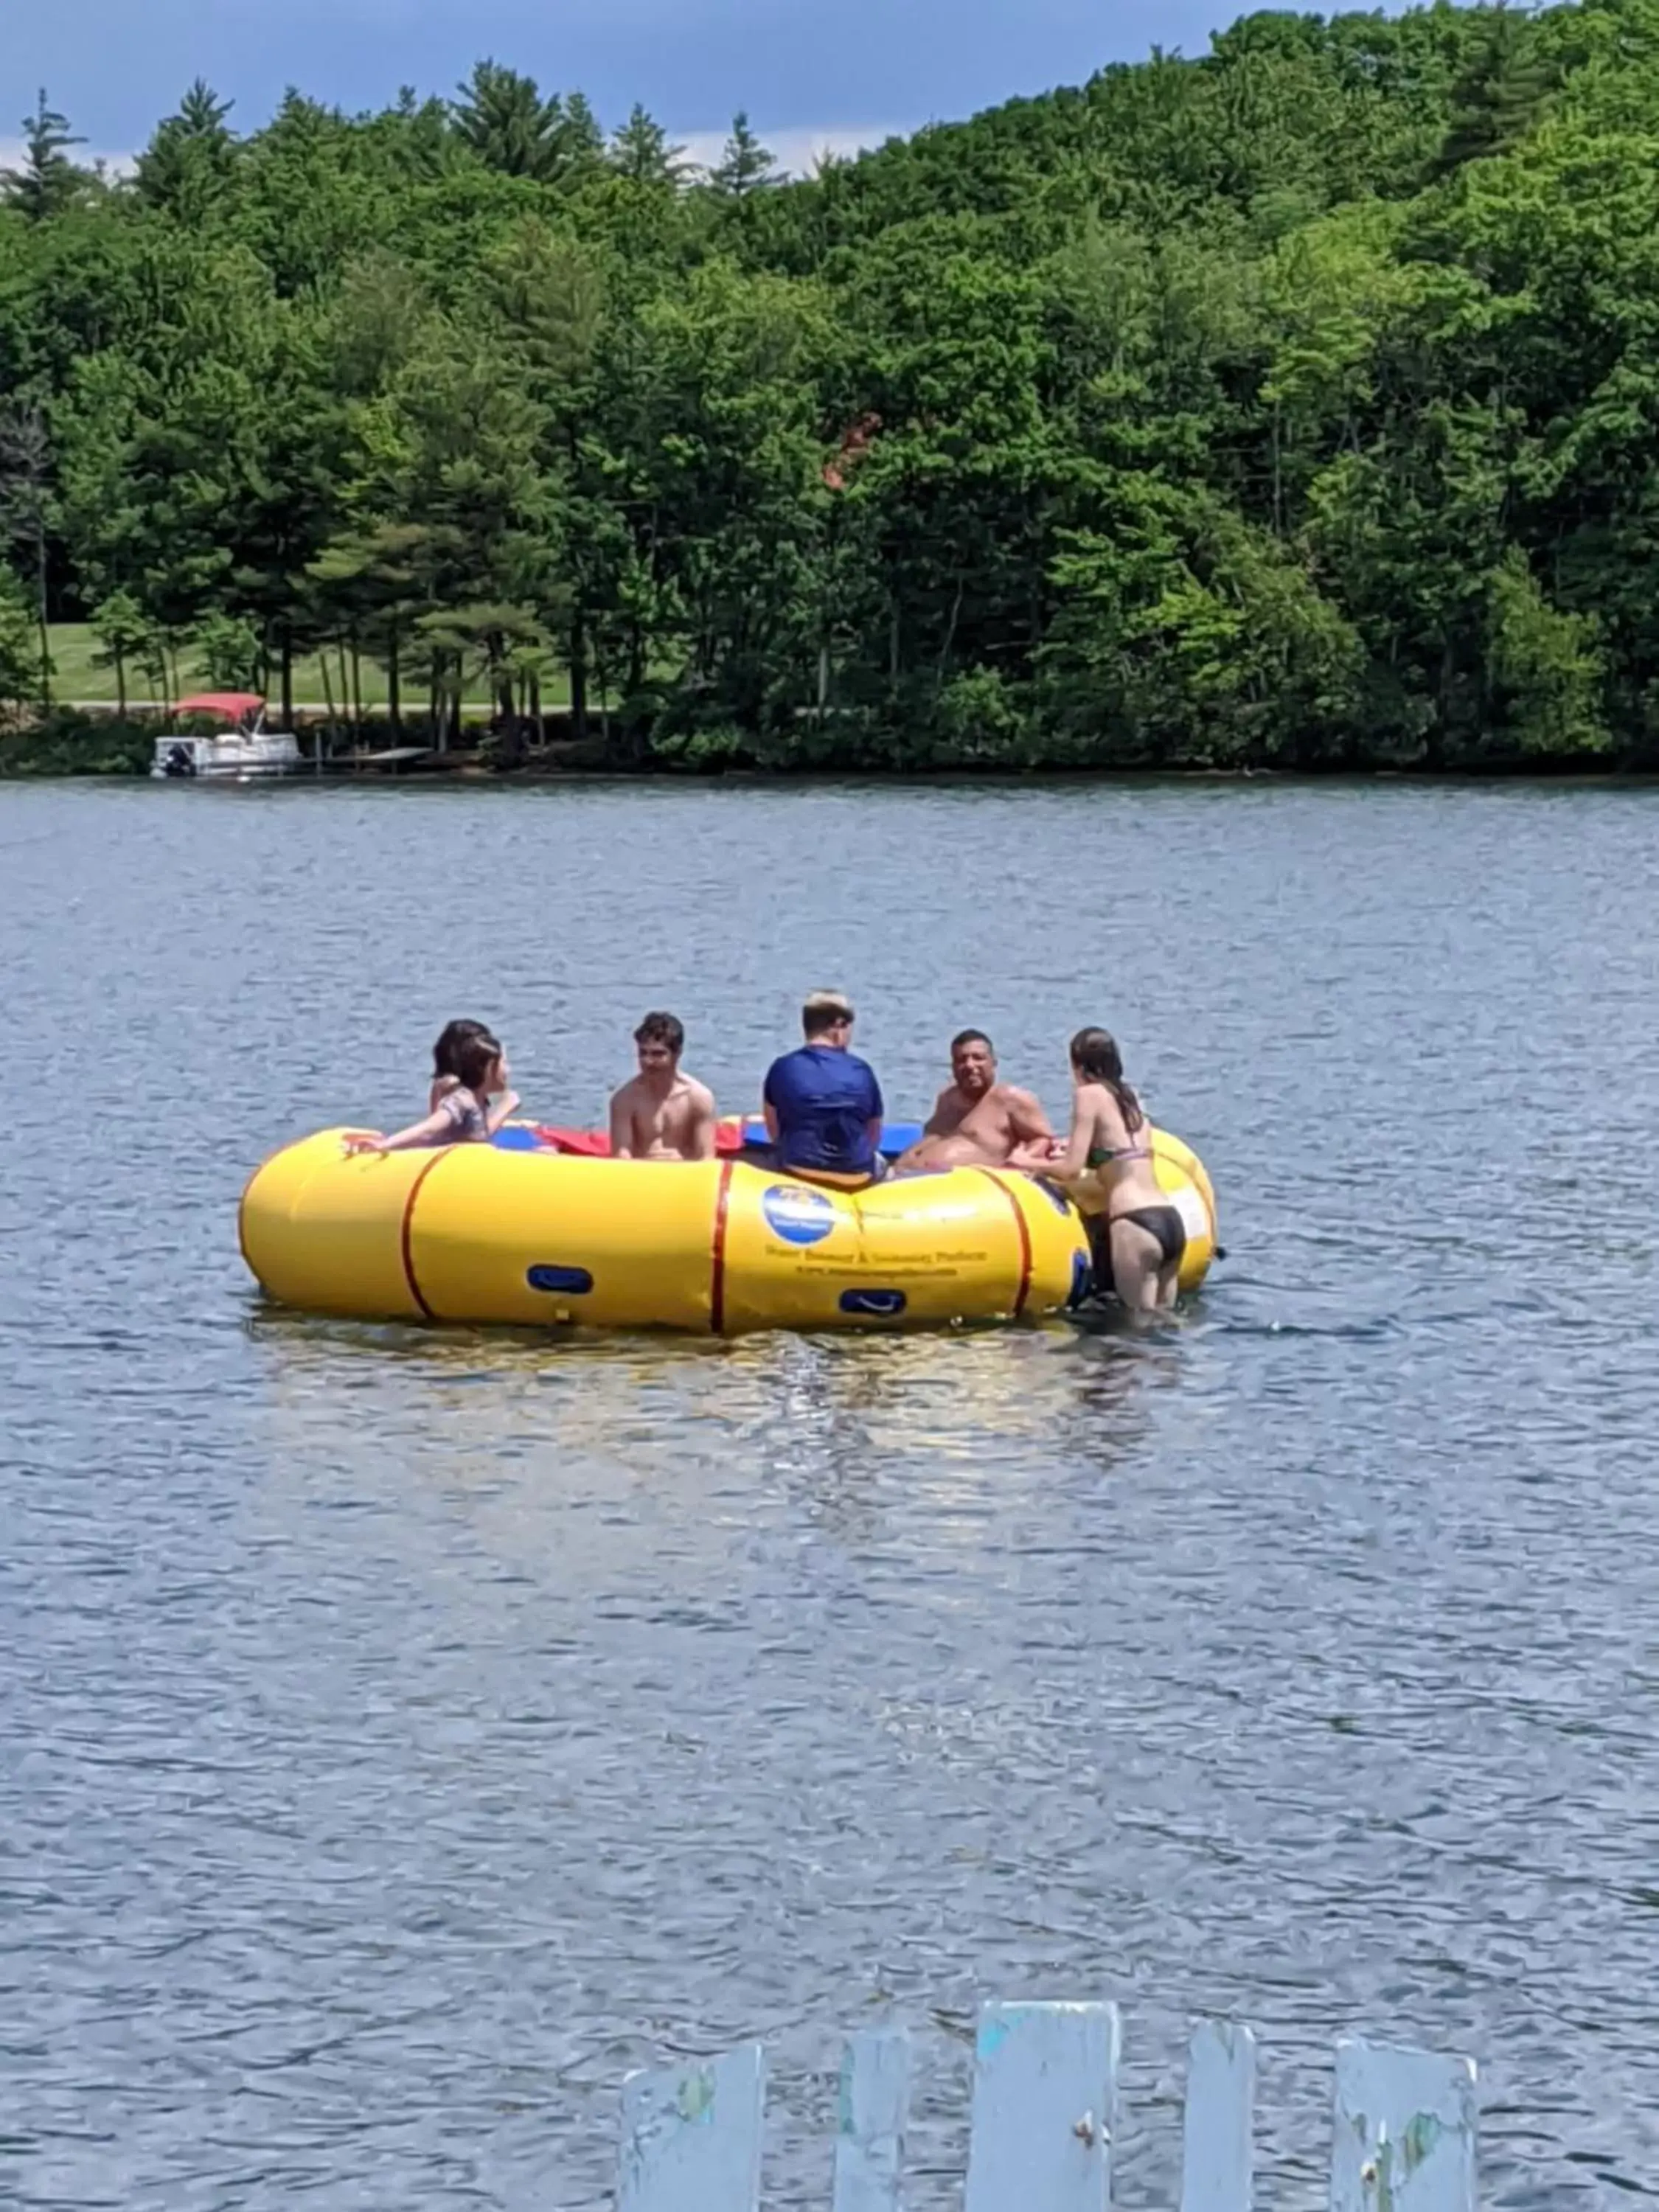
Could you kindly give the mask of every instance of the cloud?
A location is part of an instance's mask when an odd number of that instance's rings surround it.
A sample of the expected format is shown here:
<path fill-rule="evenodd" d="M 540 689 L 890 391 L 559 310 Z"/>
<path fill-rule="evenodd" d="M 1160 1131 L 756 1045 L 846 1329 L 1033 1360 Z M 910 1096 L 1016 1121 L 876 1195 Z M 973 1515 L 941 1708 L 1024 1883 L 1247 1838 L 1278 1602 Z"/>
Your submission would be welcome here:
<path fill-rule="evenodd" d="M 131 151 L 112 152 L 75 145 L 67 149 L 77 166 L 89 169 L 101 164 L 112 176 L 131 174 L 137 166 L 137 155 Z M 27 154 L 26 142 L 17 137 L 0 137 L 0 171 L 23 167 Z"/>
<path fill-rule="evenodd" d="M 916 126 L 900 125 L 795 126 L 770 131 L 756 126 L 757 135 L 790 175 L 811 176 L 820 156 L 826 154 L 846 156 L 880 145 L 890 137 L 906 135 Z M 707 168 L 719 162 L 729 134 L 729 128 L 710 131 L 670 132 L 672 141 L 684 144 L 687 158 Z"/>

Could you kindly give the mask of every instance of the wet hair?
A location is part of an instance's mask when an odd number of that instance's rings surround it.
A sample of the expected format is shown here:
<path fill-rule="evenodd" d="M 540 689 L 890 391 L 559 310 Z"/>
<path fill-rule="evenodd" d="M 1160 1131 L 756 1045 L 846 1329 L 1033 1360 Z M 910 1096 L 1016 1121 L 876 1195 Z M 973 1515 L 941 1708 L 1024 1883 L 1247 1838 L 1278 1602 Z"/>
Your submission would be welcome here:
<path fill-rule="evenodd" d="M 475 1026 L 473 1033 L 463 1037 L 454 1048 L 452 1067 L 445 1072 L 453 1073 L 460 1084 L 476 1095 L 481 1094 L 494 1065 L 501 1058 L 502 1048 L 494 1035 L 480 1026 Z"/>
<path fill-rule="evenodd" d="M 950 1048 L 953 1059 L 957 1051 L 969 1043 L 976 1042 L 983 1044 L 990 1055 L 994 1059 L 994 1048 L 990 1038 L 983 1030 L 969 1028 L 963 1030 L 951 1039 Z"/>
<path fill-rule="evenodd" d="M 461 1079 L 457 1057 L 460 1047 L 467 1039 L 489 1035 L 488 1025 L 474 1020 L 462 1018 L 451 1021 L 441 1032 L 434 1048 L 434 1078 L 439 1079 L 447 1077 Z"/>
<path fill-rule="evenodd" d="M 1085 1080 L 1100 1085 L 1112 1093 L 1122 1115 L 1126 1128 L 1132 1134 L 1145 1126 L 1146 1115 L 1136 1093 L 1125 1079 L 1119 1046 L 1109 1032 L 1097 1026 L 1081 1029 L 1071 1040 L 1070 1056 L 1073 1066 Z"/>
<path fill-rule="evenodd" d="M 685 1033 L 682 1022 L 670 1012 L 655 1011 L 646 1013 L 634 1034 L 636 1044 L 659 1043 L 665 1046 L 677 1059 L 684 1049 Z"/>

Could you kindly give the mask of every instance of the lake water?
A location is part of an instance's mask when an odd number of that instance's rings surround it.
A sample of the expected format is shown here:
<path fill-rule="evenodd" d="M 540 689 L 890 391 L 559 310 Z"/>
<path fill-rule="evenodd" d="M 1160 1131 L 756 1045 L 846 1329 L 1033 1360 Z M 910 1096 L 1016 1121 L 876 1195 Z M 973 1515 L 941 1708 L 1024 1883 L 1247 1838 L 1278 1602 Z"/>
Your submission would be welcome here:
<path fill-rule="evenodd" d="M 0 1172 L 0 2199 L 26 2208 L 590 2207 L 607 2197 L 618 2084 L 629 2067 L 760 2034 L 775 2046 L 774 2202 L 823 2185 L 838 2033 L 892 2015 L 921 2036 L 917 2208 L 945 2203 L 961 2157 L 971 2011 L 981 1996 L 1116 1995 L 1127 2009 L 1121 2201 L 1169 2203 L 1185 2024 L 1213 2008 L 1262 2031 L 1261 2141 L 1278 2208 L 1318 2201 L 1334 2038 L 1358 2027 L 1479 2059 L 1488 2201 L 1513 2209 L 1611 2204 L 1659 2192 L 1659 791 L 1255 785 L 969 790 L 580 786 L 532 793 L 0 787 L 0 912 L 10 1123 Z M 850 988 L 893 1111 L 925 1103 L 955 1028 L 975 1021 L 1059 1113 L 1072 1028 L 1107 1021 L 1158 1112 L 1211 1166 L 1231 1256 L 1177 1323 L 1141 1334 L 551 1342 L 325 1324 L 261 1310 L 237 1258 L 234 1206 L 251 1164 L 307 1127 L 414 1115 L 441 1022 L 471 1012 L 500 1024 L 529 1110 L 595 1120 L 648 1005 L 687 1018 L 690 1065 L 735 1109 L 818 982 Z"/>

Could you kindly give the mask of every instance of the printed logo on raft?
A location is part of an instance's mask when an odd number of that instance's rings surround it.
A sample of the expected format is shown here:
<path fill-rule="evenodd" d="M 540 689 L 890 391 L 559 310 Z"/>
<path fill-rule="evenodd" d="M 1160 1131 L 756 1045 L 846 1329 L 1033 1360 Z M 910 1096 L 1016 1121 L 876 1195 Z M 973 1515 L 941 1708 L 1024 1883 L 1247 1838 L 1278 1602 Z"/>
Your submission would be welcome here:
<path fill-rule="evenodd" d="M 798 1185 L 773 1185 L 763 1193 L 761 1202 L 763 1217 L 774 1233 L 788 1243 L 798 1246 L 815 1245 L 831 1233 L 835 1224 L 834 1202 L 824 1194 Z"/>

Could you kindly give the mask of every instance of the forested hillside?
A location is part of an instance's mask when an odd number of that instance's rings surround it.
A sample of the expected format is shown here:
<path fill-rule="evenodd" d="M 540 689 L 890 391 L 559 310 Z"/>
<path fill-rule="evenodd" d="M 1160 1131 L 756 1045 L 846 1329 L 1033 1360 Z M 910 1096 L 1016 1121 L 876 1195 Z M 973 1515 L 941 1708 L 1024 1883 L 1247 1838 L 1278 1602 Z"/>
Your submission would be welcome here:
<path fill-rule="evenodd" d="M 568 682 L 576 732 L 617 761 L 865 767 L 1572 763 L 1659 759 L 1659 0 L 1588 0 L 1533 15 L 1490 8 L 1242 21 L 1200 58 L 1153 58 L 784 184 L 742 121 L 718 170 L 694 174 L 647 115 L 607 132 L 580 98 L 487 63 L 458 94 L 349 118 L 297 94 L 252 132 L 202 84 L 159 126 L 130 179 L 92 176 L 44 97 L 0 208 L 0 695 L 27 701 L 42 687 L 40 618 L 91 619 L 133 690 L 154 690 L 188 651 L 219 679 L 289 687 L 296 656 L 326 647 L 343 714 L 367 694 L 445 716 L 479 669 L 521 710 Z"/>

